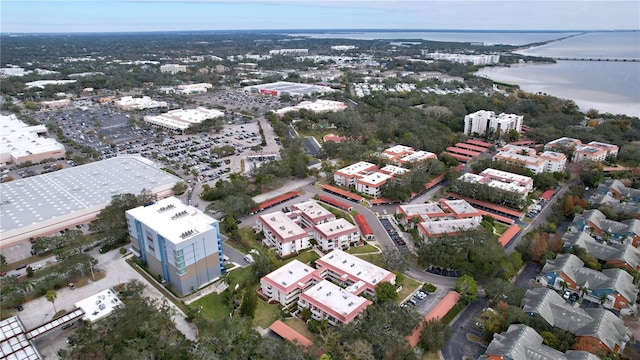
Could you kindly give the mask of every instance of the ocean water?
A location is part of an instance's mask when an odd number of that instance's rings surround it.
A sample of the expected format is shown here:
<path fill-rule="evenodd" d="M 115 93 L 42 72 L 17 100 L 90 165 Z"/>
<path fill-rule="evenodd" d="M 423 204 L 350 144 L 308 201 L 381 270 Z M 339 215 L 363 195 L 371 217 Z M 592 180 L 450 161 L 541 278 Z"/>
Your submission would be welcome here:
<path fill-rule="evenodd" d="M 392 31 L 369 32 L 367 31 L 349 31 L 339 32 L 331 32 L 289 33 L 290 36 L 315 38 L 366 40 L 395 40 L 399 39 L 426 40 L 448 42 L 481 42 L 495 44 L 513 45 L 517 46 L 542 42 L 561 38 L 573 34 L 578 34 L 575 32 L 512 32 L 454 31 L 426 31 L 414 32 Z"/>
<path fill-rule="evenodd" d="M 584 111 L 595 109 L 604 112 L 640 117 L 640 62 L 565 61 L 559 61 L 555 64 L 526 64 L 507 67 L 488 67 L 482 69 L 475 74 L 501 82 L 519 85 L 525 91 L 535 93 L 541 92 L 558 97 L 573 100 Z M 589 33 L 537 47 L 521 51 L 525 54 L 549 57 L 570 57 L 633 58 L 640 59 L 640 32 L 603 32 L 599 33 Z"/>

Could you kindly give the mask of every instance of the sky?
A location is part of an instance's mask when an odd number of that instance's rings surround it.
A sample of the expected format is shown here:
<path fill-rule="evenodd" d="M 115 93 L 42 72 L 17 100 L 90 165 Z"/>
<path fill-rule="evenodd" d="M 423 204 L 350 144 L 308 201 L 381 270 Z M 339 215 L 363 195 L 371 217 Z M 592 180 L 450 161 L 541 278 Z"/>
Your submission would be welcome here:
<path fill-rule="evenodd" d="M 0 0 L 0 33 L 119 32 L 209 30 L 274 30 L 337 29 L 427 29 L 458 30 L 640 30 L 640 1 L 592 0 L 469 0 L 465 1 L 451 0 L 341 0 L 124 0 L 120 1 L 104 0 L 37 1 L 33 0 Z"/>

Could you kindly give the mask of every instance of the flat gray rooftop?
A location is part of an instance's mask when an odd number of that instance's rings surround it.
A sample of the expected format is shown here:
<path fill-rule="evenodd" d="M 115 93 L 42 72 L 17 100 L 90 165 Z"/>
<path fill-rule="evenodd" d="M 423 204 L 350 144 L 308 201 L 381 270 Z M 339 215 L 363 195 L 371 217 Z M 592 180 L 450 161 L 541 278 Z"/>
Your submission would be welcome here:
<path fill-rule="evenodd" d="M 144 189 L 154 192 L 161 188 L 172 187 L 180 179 L 156 167 L 151 161 L 140 157 L 116 157 L 79 166 L 0 184 L 0 235 L 4 232 L 95 207 L 104 207 L 110 203 L 112 196 L 126 193 L 139 194 Z"/>

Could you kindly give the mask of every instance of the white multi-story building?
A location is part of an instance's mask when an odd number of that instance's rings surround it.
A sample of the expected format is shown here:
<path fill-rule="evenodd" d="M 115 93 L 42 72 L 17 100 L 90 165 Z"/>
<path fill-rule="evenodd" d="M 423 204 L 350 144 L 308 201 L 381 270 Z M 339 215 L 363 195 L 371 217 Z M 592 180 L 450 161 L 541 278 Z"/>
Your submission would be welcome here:
<path fill-rule="evenodd" d="M 301 216 L 299 218 L 301 225 L 306 228 L 336 220 L 335 215 L 328 210 L 323 207 L 314 200 L 309 200 L 309 201 L 298 203 L 291 206 L 293 211 L 299 211 Z"/>
<path fill-rule="evenodd" d="M 546 151 L 538 155 L 537 155 L 535 150 L 527 147 L 509 145 L 505 145 L 496 155 L 492 156 L 494 161 L 502 161 L 521 165 L 530 170 L 535 174 L 538 174 L 544 172 L 559 172 L 564 171 L 566 163 L 566 155 L 558 152 Z"/>
<path fill-rule="evenodd" d="M 499 131 L 504 134 L 514 130 L 520 133 L 522 126 L 523 116 L 519 115 L 502 113 L 496 116 L 495 112 L 483 110 L 480 110 L 474 113 L 466 115 L 464 119 L 464 133 L 467 135 L 471 135 L 476 133 L 481 135 L 486 133 L 490 129 L 495 132 Z"/>
<path fill-rule="evenodd" d="M 263 241 L 265 245 L 276 249 L 276 253 L 281 257 L 285 257 L 311 247 L 310 241 L 312 237 L 311 233 L 303 228 L 286 214 L 281 211 L 275 212 L 259 216 L 256 224 L 265 237 Z M 295 217 L 297 214 L 288 213 Z"/>
<path fill-rule="evenodd" d="M 619 148 L 615 145 L 594 141 L 584 145 L 579 139 L 565 137 L 561 137 L 546 144 L 545 149 L 561 148 L 568 149 L 572 149 L 573 151 L 572 161 L 577 162 L 586 160 L 595 161 L 604 161 L 609 156 L 617 156 Z"/>
<path fill-rule="evenodd" d="M 221 240 L 218 221 L 205 214 L 197 208 L 183 204 L 180 200 L 174 197 L 170 197 L 158 201 L 153 204 L 139 207 L 126 211 L 126 215 L 129 233 L 132 239 L 132 249 L 148 267 L 151 272 L 160 276 L 172 286 L 179 294 L 184 295 L 194 291 L 216 279 L 225 272 Z"/>
<path fill-rule="evenodd" d="M 336 220 L 319 224 L 314 227 L 314 236 L 321 251 L 328 252 L 337 249 L 348 249 L 350 245 L 360 241 L 360 232 L 357 226 L 354 225 L 344 219 L 341 218 Z"/>
<path fill-rule="evenodd" d="M 382 194 L 382 187 L 390 180 L 394 177 L 382 172 L 375 171 L 366 176 L 363 177 L 356 180 L 355 185 L 356 191 L 377 198 Z"/>
<path fill-rule="evenodd" d="M 459 178 L 459 180 L 472 183 L 478 183 L 499 189 L 519 194 L 525 198 L 533 188 L 533 179 L 530 177 L 494 169 L 489 168 L 484 170 L 479 174 L 466 173 Z"/>
<path fill-rule="evenodd" d="M 360 162 L 356 163 L 335 171 L 334 174 L 334 181 L 337 185 L 346 187 L 351 186 L 355 186 L 356 180 L 365 176 L 379 168 L 376 165 L 365 161 Z"/>
<path fill-rule="evenodd" d="M 299 295 L 298 304 L 299 308 L 309 308 L 313 319 L 318 320 L 326 320 L 330 325 L 347 324 L 354 320 L 369 305 L 373 302 L 363 297 L 355 295 L 347 290 L 340 287 L 327 280 L 323 280 Z"/>
<path fill-rule="evenodd" d="M 172 64 L 165 64 L 160 66 L 160 71 L 163 73 L 169 73 L 174 75 L 180 72 L 184 72 L 188 71 L 186 65 Z"/>
<path fill-rule="evenodd" d="M 305 290 L 314 285 L 323 279 L 317 274 L 313 268 L 297 260 L 293 260 L 285 265 L 261 278 L 261 282 L 260 293 L 270 301 L 276 301 L 285 307 L 297 302 L 299 295 Z"/>
<path fill-rule="evenodd" d="M 473 65 L 486 65 L 497 64 L 500 59 L 500 55 L 496 54 L 479 54 L 475 55 L 459 54 L 444 53 L 434 52 L 428 52 L 428 50 L 422 50 L 422 55 L 427 56 L 435 60 L 444 60 L 463 64 L 467 63 L 471 63 Z"/>
<path fill-rule="evenodd" d="M 336 249 L 317 260 L 316 261 L 316 267 L 320 276 L 325 279 L 330 278 L 335 282 L 345 286 L 348 291 L 354 294 L 358 295 L 363 293 L 371 297 L 376 297 L 375 289 L 377 285 L 382 282 L 389 282 L 395 285 L 396 276 L 394 273 L 368 262 L 358 257 L 338 249 Z"/>
<path fill-rule="evenodd" d="M 281 116 L 288 112 L 295 111 L 306 110 L 315 113 L 321 113 L 343 111 L 347 109 L 347 105 L 343 102 L 327 100 L 317 100 L 313 101 L 304 101 L 295 106 L 287 107 L 280 109 L 275 111 L 276 114 Z"/>
<path fill-rule="evenodd" d="M 195 84 L 188 84 L 178 85 L 177 88 L 177 93 L 180 94 L 186 94 L 205 93 L 214 86 L 210 83 L 197 83 Z"/>
<path fill-rule="evenodd" d="M 309 50 L 300 48 L 300 49 L 296 48 L 292 48 L 290 49 L 277 49 L 271 50 L 269 51 L 269 55 L 304 55 L 308 54 Z"/>

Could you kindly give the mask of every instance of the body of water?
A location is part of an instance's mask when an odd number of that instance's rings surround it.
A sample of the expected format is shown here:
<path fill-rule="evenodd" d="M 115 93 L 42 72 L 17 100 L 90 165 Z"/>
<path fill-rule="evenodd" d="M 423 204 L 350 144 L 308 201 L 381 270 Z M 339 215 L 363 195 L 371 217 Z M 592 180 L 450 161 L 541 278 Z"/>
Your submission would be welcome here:
<path fill-rule="evenodd" d="M 508 67 L 489 67 L 481 69 L 477 74 L 500 82 L 519 85 L 524 91 L 535 93 L 539 92 L 575 101 L 582 111 L 593 109 L 614 114 L 623 114 L 640 117 L 640 62 L 559 61 L 554 64 L 525 64 Z M 521 51 L 524 54 L 549 57 L 591 57 L 614 58 L 640 58 L 640 32 L 601 32 L 583 34 L 578 36 Z"/>
<path fill-rule="evenodd" d="M 400 39 L 405 40 L 425 40 L 447 42 L 480 42 L 490 44 L 500 44 L 517 46 L 543 42 L 568 36 L 577 32 L 491 32 L 471 31 L 467 32 L 427 31 L 413 32 L 391 31 L 386 32 L 382 31 L 378 32 L 358 31 L 345 31 L 343 32 L 330 32 L 290 33 L 286 35 L 299 37 L 339 39 L 354 40 L 396 40 Z"/>

